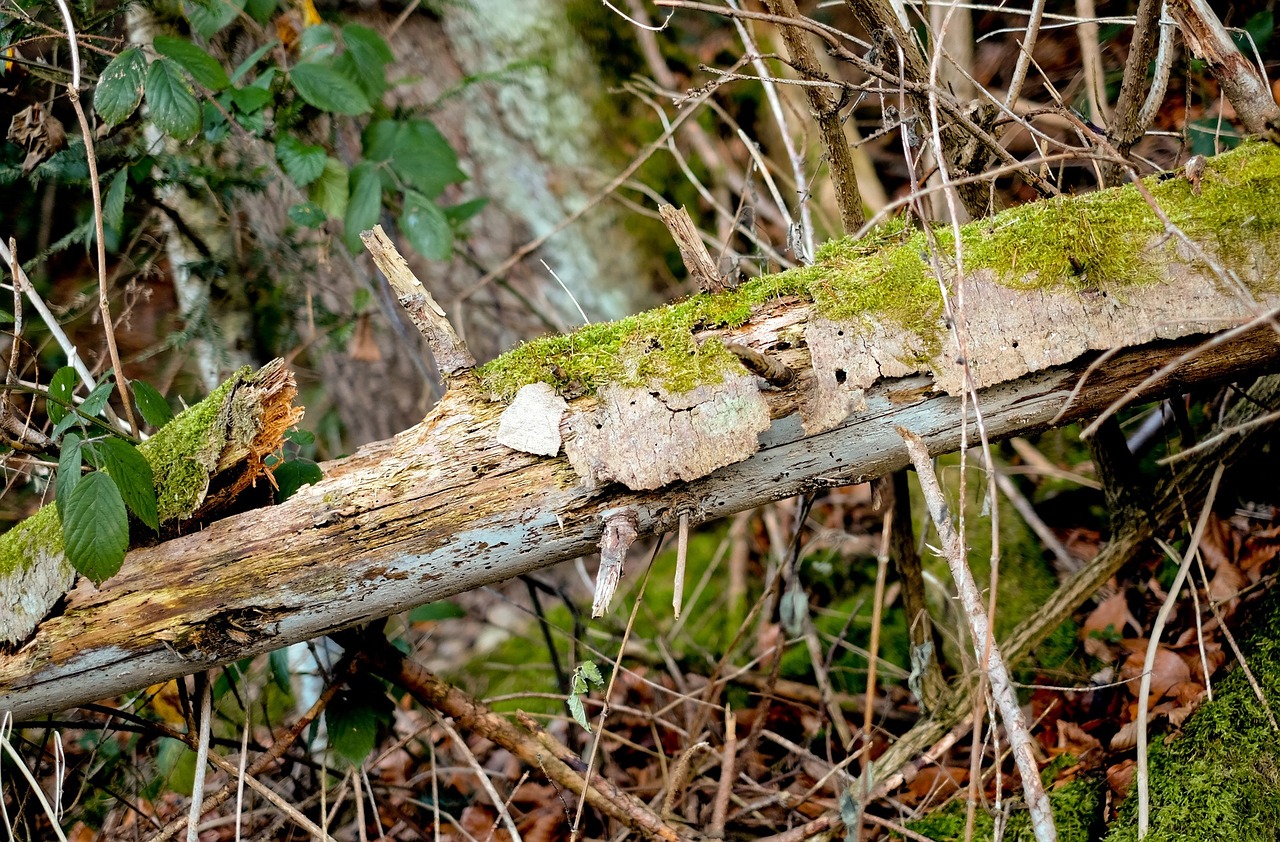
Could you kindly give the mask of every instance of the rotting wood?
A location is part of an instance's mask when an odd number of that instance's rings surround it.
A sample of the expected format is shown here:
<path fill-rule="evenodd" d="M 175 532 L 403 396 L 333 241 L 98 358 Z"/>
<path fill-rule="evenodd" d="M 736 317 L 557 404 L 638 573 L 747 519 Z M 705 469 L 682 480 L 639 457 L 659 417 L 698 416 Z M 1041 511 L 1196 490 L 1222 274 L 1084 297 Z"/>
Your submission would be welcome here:
<path fill-rule="evenodd" d="M 373 443 L 347 458 L 323 464 L 325 479 L 278 506 L 254 510 L 211 524 L 203 531 L 129 553 L 121 572 L 98 589 L 82 584 L 70 593 L 63 613 L 42 623 L 34 639 L 17 652 L 0 656 L 0 707 L 23 719 L 106 697 L 318 636 L 592 552 L 601 540 L 605 512 L 633 508 L 640 535 L 671 531 L 684 511 L 698 523 L 798 493 L 867 480 L 903 466 L 907 462 L 895 425 L 920 433 L 935 455 L 959 446 L 959 398 L 928 392 L 928 376 L 888 379 L 866 390 L 867 411 L 818 436 L 804 436 L 791 392 L 765 393 L 776 421 L 762 437 L 759 453 L 698 480 L 648 492 L 585 486 L 565 458 L 549 459 L 514 452 L 496 442 L 496 428 L 503 406 L 451 391 L 423 423 L 389 440 Z M 1051 424 L 1088 363 L 1081 361 L 980 391 L 988 433 L 994 438 L 1034 432 Z M 1194 358 L 1148 397 L 1181 392 L 1199 385 L 1280 368 L 1280 336 L 1262 328 L 1230 346 L 1215 347 Z M 1137 348 L 1114 357 L 1104 378 L 1094 378 L 1078 395 L 1061 422 L 1095 414 L 1160 365 L 1194 346 L 1192 339 Z"/>
<path fill-rule="evenodd" d="M 685 208 L 664 204 L 659 206 L 660 217 L 675 241 L 683 262 L 690 276 L 701 290 L 708 292 L 717 292 L 729 288 L 729 283 L 709 254 L 698 230 Z"/>

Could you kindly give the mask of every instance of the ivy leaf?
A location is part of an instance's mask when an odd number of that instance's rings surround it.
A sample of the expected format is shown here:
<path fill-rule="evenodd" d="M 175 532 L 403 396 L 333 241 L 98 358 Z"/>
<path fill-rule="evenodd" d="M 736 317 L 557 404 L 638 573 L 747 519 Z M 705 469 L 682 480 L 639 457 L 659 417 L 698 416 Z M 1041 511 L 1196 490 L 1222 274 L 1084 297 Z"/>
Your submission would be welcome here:
<path fill-rule="evenodd" d="M 173 60 L 183 67 L 198 83 L 213 91 L 221 91 L 230 85 L 229 77 L 221 64 L 204 50 L 189 40 L 167 36 L 156 35 L 152 43 L 157 52 Z"/>
<path fill-rule="evenodd" d="M 354 765 L 359 765 L 368 757 L 375 745 L 379 728 L 391 722 L 392 705 L 383 688 L 377 681 L 369 677 L 357 675 L 351 679 L 347 687 L 337 693 L 326 708 L 324 715 L 331 746 L 337 754 Z"/>
<path fill-rule="evenodd" d="M 143 381 L 135 379 L 131 383 L 135 401 L 145 422 L 156 429 L 161 428 L 174 418 L 171 408 L 166 400 L 154 387 Z"/>
<path fill-rule="evenodd" d="M 192 27 L 201 37 L 208 39 L 231 23 L 245 4 L 245 0 L 183 0 L 182 6 L 186 17 Z"/>
<path fill-rule="evenodd" d="M 80 409 L 81 414 L 87 417 L 97 417 L 104 409 L 114 389 L 115 383 L 110 380 L 104 380 L 94 388 L 81 404 Z"/>
<path fill-rule="evenodd" d="M 277 502 L 283 502 L 295 494 L 301 487 L 319 482 L 323 477 L 323 473 L 316 462 L 306 459 L 293 459 L 284 462 L 274 470 L 273 475 L 276 481 L 278 488 L 276 496 Z"/>
<path fill-rule="evenodd" d="M 113 177 L 103 202 L 103 221 L 106 226 L 119 230 L 122 226 L 127 187 L 127 168 L 122 168 Z"/>
<path fill-rule="evenodd" d="M 350 57 L 354 72 L 354 79 L 371 101 L 379 100 L 388 87 L 385 66 L 393 60 L 393 56 L 387 44 L 377 32 L 370 28 L 350 23 L 342 28 L 342 37 L 347 51 L 345 55 Z"/>
<path fill-rule="evenodd" d="M 199 132 L 202 124 L 202 111 L 191 89 L 174 63 L 167 59 L 161 58 L 152 62 L 148 70 L 146 84 L 146 97 L 152 120 L 164 132 L 179 141 L 189 140 Z"/>
<path fill-rule="evenodd" d="M 49 382 L 48 392 L 51 399 L 47 402 L 47 412 L 50 418 L 56 424 L 60 422 L 68 415 L 75 415 L 69 408 L 72 404 L 74 392 L 79 381 L 76 370 L 71 366 L 65 366 L 57 370 Z"/>
<path fill-rule="evenodd" d="M 122 122 L 134 112 L 141 100 L 147 71 L 146 58 L 139 48 L 131 48 L 122 52 L 108 64 L 101 74 L 94 96 L 94 107 L 106 124 L 113 125 Z"/>
<path fill-rule="evenodd" d="M 322 209 L 328 218 L 339 219 L 345 217 L 349 193 L 349 173 L 347 167 L 335 158 L 327 157 L 320 177 L 310 186 L 309 199 Z"/>
<path fill-rule="evenodd" d="M 400 221 L 401 227 L 413 248 L 424 257 L 431 260 L 446 260 L 451 256 L 453 234 L 446 218 L 438 206 L 424 195 L 414 190 L 405 192 L 404 211 Z"/>
<path fill-rule="evenodd" d="M 75 569 L 98 585 L 118 572 L 125 556 L 128 544 L 128 522 L 127 511 L 119 490 L 112 478 L 101 472 L 93 472 L 80 478 L 69 495 L 63 509 L 64 516 L 62 521 L 64 550 L 67 560 Z"/>
<path fill-rule="evenodd" d="M 116 437 L 109 437 L 94 444 L 94 448 L 117 487 L 129 511 L 154 531 L 158 531 L 157 501 L 151 465 L 134 446 Z"/>
<path fill-rule="evenodd" d="M 277 157 L 286 173 L 300 188 L 318 179 L 325 169 L 327 154 L 322 146 L 304 143 L 291 136 L 285 136 L 277 144 Z"/>
<path fill-rule="evenodd" d="M 294 87 L 305 102 L 323 111 L 353 116 L 370 112 L 372 106 L 362 90 L 350 79 L 329 66 L 310 62 L 296 64 L 290 72 L 290 78 Z"/>
<path fill-rule="evenodd" d="M 361 246 L 360 233 L 373 227 L 378 221 L 382 206 L 382 184 L 381 177 L 375 165 L 369 162 L 363 162 L 352 169 L 350 177 L 350 196 L 344 220 L 344 239 L 352 253 L 359 253 Z"/>
<path fill-rule="evenodd" d="M 60 519 L 65 521 L 64 507 L 66 503 L 81 477 L 82 453 L 80 436 L 74 433 L 69 433 L 64 437 L 59 457 L 58 470 L 55 486 L 55 503 Z"/>

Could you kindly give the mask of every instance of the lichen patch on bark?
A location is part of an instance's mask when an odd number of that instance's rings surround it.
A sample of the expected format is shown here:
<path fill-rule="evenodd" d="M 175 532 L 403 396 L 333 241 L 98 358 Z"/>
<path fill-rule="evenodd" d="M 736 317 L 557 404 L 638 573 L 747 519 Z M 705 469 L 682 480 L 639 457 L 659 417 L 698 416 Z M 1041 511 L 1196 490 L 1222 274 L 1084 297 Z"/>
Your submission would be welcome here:
<path fill-rule="evenodd" d="M 571 414 L 567 423 L 572 435 L 565 441 L 565 451 L 574 469 L 589 485 L 619 482 L 632 490 L 653 490 L 677 481 L 688 481 L 703 477 L 724 466 L 745 460 L 759 449 L 758 435 L 770 426 L 769 406 L 759 391 L 754 375 L 726 375 L 719 384 L 699 386 L 687 392 L 673 393 L 660 386 L 642 387 L 605 386 L 600 392 L 598 406 Z"/>

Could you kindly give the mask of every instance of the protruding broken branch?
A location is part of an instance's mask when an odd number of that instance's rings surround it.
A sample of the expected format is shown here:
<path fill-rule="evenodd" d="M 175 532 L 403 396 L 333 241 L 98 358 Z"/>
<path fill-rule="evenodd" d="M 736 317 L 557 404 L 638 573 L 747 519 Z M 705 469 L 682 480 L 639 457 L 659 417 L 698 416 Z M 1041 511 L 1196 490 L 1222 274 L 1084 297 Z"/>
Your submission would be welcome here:
<path fill-rule="evenodd" d="M 662 220 L 671 234 L 679 250 L 683 262 L 690 276 L 703 292 L 718 292 L 727 290 L 730 286 L 707 250 L 699 232 L 685 208 L 666 204 L 658 206 Z"/>
<path fill-rule="evenodd" d="M 592 618 L 602 617 L 608 608 L 623 573 L 627 552 L 638 536 L 638 516 L 634 509 L 624 508 L 607 514 L 604 518 L 604 532 L 601 538 L 600 547 L 601 562 L 597 575 L 596 585 L 592 608 Z"/>
<path fill-rule="evenodd" d="M 440 371 L 447 378 L 475 368 L 475 359 L 447 319 L 445 312 L 433 298 L 413 272 L 379 224 L 371 230 L 362 232 L 361 238 L 374 260 L 387 278 L 402 305 L 426 341 Z"/>
<path fill-rule="evenodd" d="M 1206 62 L 1248 131 L 1254 134 L 1266 135 L 1274 141 L 1280 138 L 1280 107 L 1276 104 L 1271 91 L 1254 66 L 1239 50 L 1221 22 L 1205 0 L 1169 0 L 1167 7 L 1179 26 L 1192 52 Z"/>
<path fill-rule="evenodd" d="M 749 347 L 738 343 L 726 343 L 725 347 L 739 359 L 747 369 L 766 380 L 773 385 L 781 388 L 790 385 L 794 380 L 794 372 L 787 366 L 779 360 Z"/>

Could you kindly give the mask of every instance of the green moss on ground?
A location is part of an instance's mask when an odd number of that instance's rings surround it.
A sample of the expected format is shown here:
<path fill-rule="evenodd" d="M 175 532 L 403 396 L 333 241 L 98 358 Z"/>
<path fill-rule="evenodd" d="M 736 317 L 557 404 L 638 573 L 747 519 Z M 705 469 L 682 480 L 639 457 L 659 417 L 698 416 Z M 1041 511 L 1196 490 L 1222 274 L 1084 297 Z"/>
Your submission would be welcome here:
<path fill-rule="evenodd" d="M 1079 778 L 1048 793 L 1060 842 L 1090 842 L 1097 837 L 1103 807 L 1104 781 L 1096 778 Z M 965 839 L 966 802 L 959 797 L 943 808 L 921 819 L 907 824 L 908 829 L 939 842 L 959 842 Z M 1009 815 L 1001 837 L 1004 842 L 1032 842 L 1035 838 L 1029 815 L 1023 806 Z M 978 808 L 972 840 L 980 842 L 993 839 L 995 821 L 989 809 Z M 1045 772 L 1058 768 L 1054 763 Z M 1047 786 L 1053 782 L 1046 779 Z"/>
<path fill-rule="evenodd" d="M 507 400 L 524 384 L 541 381 L 571 392 L 594 392 L 607 383 L 634 385 L 656 381 L 677 392 L 718 381 L 738 364 L 716 339 L 697 345 L 692 335 L 695 330 L 741 326 L 762 303 L 788 294 L 810 299 L 821 316 L 853 323 L 873 319 L 897 324 L 921 336 L 926 348 L 942 347 L 941 295 L 929 261 L 929 235 L 894 219 L 860 241 L 836 240 L 820 249 L 813 265 L 755 279 L 733 291 L 712 295 L 703 294 L 613 323 L 591 325 L 571 334 L 533 340 L 479 368 L 482 386 Z M 1161 241 L 1164 225 L 1133 186 L 1065 197 L 1020 206 L 961 228 L 963 255 L 967 270 L 989 270 L 1011 288 L 1056 286 L 1082 290 L 1155 282 L 1163 256 L 1177 246 L 1173 237 Z M 1211 256 L 1231 268 L 1272 255 L 1257 254 L 1258 246 L 1280 229 L 1280 151 L 1267 144 L 1251 143 L 1209 160 L 1197 194 L 1186 177 L 1150 177 L 1144 182 L 1170 220 L 1191 237 L 1210 246 Z M 954 234 L 942 227 L 932 234 L 944 254 L 953 253 Z"/>
<path fill-rule="evenodd" d="M 1150 780 L 1151 826 L 1146 842 L 1179 842 L 1183 840 L 1214 840 L 1218 842 L 1253 842 L 1280 838 L 1280 738 L 1271 727 L 1265 710 L 1239 667 L 1214 684 L 1214 701 L 1205 703 L 1186 723 L 1181 733 L 1168 744 L 1156 737 L 1150 751 Z M 1253 614 L 1258 627 L 1245 649 L 1247 662 L 1273 712 L 1280 708 L 1280 595 L 1273 594 Z M 1110 842 L 1137 841 L 1137 795 L 1132 790 L 1106 838 Z"/>

